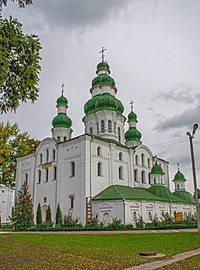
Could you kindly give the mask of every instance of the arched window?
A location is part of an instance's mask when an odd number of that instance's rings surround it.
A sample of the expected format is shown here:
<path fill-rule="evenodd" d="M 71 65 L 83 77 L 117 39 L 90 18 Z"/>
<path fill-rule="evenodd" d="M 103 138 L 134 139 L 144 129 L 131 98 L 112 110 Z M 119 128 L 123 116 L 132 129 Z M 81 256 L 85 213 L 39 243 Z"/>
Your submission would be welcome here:
<path fill-rule="evenodd" d="M 135 158 L 135 162 L 138 166 L 139 161 L 138 160 L 138 155 L 136 155 Z"/>
<path fill-rule="evenodd" d="M 45 170 L 45 182 L 48 182 L 49 174 L 49 169 L 47 167 Z"/>
<path fill-rule="evenodd" d="M 118 140 L 121 144 L 121 131 L 119 126 L 118 129 Z"/>
<path fill-rule="evenodd" d="M 135 210 L 133 213 L 133 220 L 136 221 L 137 219 L 137 212 Z"/>
<path fill-rule="evenodd" d="M 54 160 L 55 162 L 56 156 L 56 152 L 54 148 L 52 151 L 53 162 Z"/>
<path fill-rule="evenodd" d="M 28 185 L 28 174 L 26 172 L 25 177 L 25 184 Z"/>
<path fill-rule="evenodd" d="M 136 182 L 140 181 L 138 179 L 138 170 L 136 168 L 134 171 L 134 178 Z"/>
<path fill-rule="evenodd" d="M 121 151 L 119 154 L 119 160 L 122 161 L 123 159 L 123 153 Z"/>
<path fill-rule="evenodd" d="M 151 168 L 150 158 L 147 159 L 148 167 L 149 168 Z"/>
<path fill-rule="evenodd" d="M 179 187 L 179 184 L 177 184 L 177 189 L 181 189 Z"/>
<path fill-rule="evenodd" d="M 99 132 L 99 122 L 97 122 L 97 135 Z"/>
<path fill-rule="evenodd" d="M 70 208 L 71 210 L 74 209 L 74 205 L 75 195 L 74 194 L 70 194 L 69 196 L 70 202 Z"/>
<path fill-rule="evenodd" d="M 108 120 L 108 132 L 111 133 L 112 131 L 112 121 L 110 120 Z"/>
<path fill-rule="evenodd" d="M 114 122 L 114 131 L 116 134 L 116 122 Z"/>
<path fill-rule="evenodd" d="M 99 145 L 97 148 L 97 156 L 102 156 L 102 149 Z"/>
<path fill-rule="evenodd" d="M 41 182 L 41 170 L 38 170 L 38 184 L 42 183 Z"/>
<path fill-rule="evenodd" d="M 43 161 L 42 154 L 43 153 L 40 153 L 40 163 L 41 165 Z"/>
<path fill-rule="evenodd" d="M 154 184 L 156 184 L 156 178 L 154 178 Z"/>
<path fill-rule="evenodd" d="M 90 127 L 90 134 L 93 134 L 93 129 L 94 128 Z"/>
<path fill-rule="evenodd" d="M 50 161 L 49 160 L 49 150 L 47 148 L 46 153 L 46 162 Z"/>
<path fill-rule="evenodd" d="M 59 137 L 58 135 L 57 140 L 60 141 L 60 136 Z"/>
<path fill-rule="evenodd" d="M 103 176 L 103 172 L 102 174 L 103 169 L 102 166 L 103 168 L 102 163 L 103 162 L 98 162 L 97 167 L 97 175 L 99 176 Z"/>
<path fill-rule="evenodd" d="M 145 171 L 143 170 L 141 173 L 141 175 L 142 183 L 146 183 L 145 175 Z"/>
<path fill-rule="evenodd" d="M 123 167 L 121 165 L 119 168 L 119 179 L 123 180 L 124 178 L 124 174 Z"/>
<path fill-rule="evenodd" d="M 149 211 L 148 214 L 150 220 L 152 220 L 153 216 L 152 217 L 152 212 Z"/>
<path fill-rule="evenodd" d="M 145 166 L 144 155 L 142 152 L 141 156 L 141 160 L 142 166 Z"/>
<path fill-rule="evenodd" d="M 53 179 L 56 180 L 57 178 L 57 167 L 55 165 L 53 168 Z"/>
<path fill-rule="evenodd" d="M 73 161 L 72 160 L 70 164 L 71 168 L 71 177 L 74 177 L 75 175 L 75 162 Z"/>
<path fill-rule="evenodd" d="M 102 133 L 105 132 L 105 125 L 104 120 L 101 120 L 101 131 Z"/>
<path fill-rule="evenodd" d="M 64 135 L 64 141 L 68 140 L 67 139 L 66 135 L 65 137 Z"/>

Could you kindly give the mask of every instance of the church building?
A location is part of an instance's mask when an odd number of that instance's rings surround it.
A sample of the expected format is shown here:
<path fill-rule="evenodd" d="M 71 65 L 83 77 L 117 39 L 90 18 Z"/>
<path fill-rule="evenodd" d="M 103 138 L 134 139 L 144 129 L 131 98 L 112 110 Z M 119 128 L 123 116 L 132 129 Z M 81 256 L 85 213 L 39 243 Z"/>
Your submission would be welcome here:
<path fill-rule="evenodd" d="M 98 214 L 98 219 L 107 223 L 111 223 L 113 218 L 120 218 L 124 224 L 134 223 L 141 216 L 145 222 L 150 222 L 154 216 L 161 218 L 163 214 L 167 213 L 176 218 L 177 213 L 181 213 L 182 219 L 190 215 L 195 215 L 195 201 L 190 193 L 185 188 L 185 178 L 179 169 L 174 177 L 175 192 L 171 192 L 169 188 L 169 162 L 160 157 L 154 156 L 150 149 L 141 142 L 142 135 L 137 126 L 138 120 L 131 101 L 131 111 L 127 117 L 123 114 L 124 108 L 122 103 L 117 97 L 117 90 L 114 79 L 110 76 L 110 68 L 104 57 L 104 50 L 102 50 L 102 61 L 97 65 L 96 76 L 92 81 L 90 90 L 91 98 L 85 103 L 83 121 L 85 128 L 85 133 L 77 137 L 72 137 L 72 121 L 67 113 L 68 105 L 68 99 L 62 94 L 57 100 L 57 114 L 52 122 L 52 137 L 44 139 L 34 153 L 19 158 L 17 163 L 16 194 L 26 180 L 33 200 L 35 219 L 39 202 L 42 208 L 43 220 L 45 220 L 46 211 L 49 204 L 52 211 L 52 218 L 55 222 L 56 209 L 59 203 L 63 215 L 71 215 L 79 218 L 82 224 L 88 223 L 92 216 Z M 129 126 L 128 131 L 124 128 L 127 120 Z"/>

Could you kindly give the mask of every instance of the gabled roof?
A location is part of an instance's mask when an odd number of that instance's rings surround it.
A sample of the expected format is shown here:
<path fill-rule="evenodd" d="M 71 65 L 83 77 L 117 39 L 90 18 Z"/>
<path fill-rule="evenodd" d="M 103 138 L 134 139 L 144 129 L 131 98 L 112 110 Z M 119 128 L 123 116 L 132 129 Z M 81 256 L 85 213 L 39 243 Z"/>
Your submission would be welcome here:
<path fill-rule="evenodd" d="M 159 197 L 149 192 L 148 191 L 148 190 L 144 188 L 140 188 L 134 187 L 136 188 L 126 186 L 118 185 L 113 185 L 108 187 L 98 194 L 93 198 L 94 201 L 101 200 L 124 200 L 122 199 L 131 200 L 136 200 L 155 201 L 168 201 L 167 199 Z"/>

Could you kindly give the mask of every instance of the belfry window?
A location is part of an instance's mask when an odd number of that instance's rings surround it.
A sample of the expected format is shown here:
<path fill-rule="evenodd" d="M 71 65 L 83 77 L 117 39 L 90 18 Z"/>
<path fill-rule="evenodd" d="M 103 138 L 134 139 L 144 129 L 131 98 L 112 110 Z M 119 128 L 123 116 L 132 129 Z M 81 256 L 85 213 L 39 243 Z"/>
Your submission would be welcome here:
<path fill-rule="evenodd" d="M 50 161 L 49 160 L 49 150 L 47 148 L 46 153 L 46 162 Z"/>
<path fill-rule="evenodd" d="M 149 169 L 151 166 L 150 162 L 150 158 L 147 159 L 148 167 Z"/>
<path fill-rule="evenodd" d="M 99 145 L 97 148 L 97 156 L 102 156 L 102 149 Z"/>
<path fill-rule="evenodd" d="M 101 120 L 101 131 L 102 133 L 105 132 L 105 124 L 104 120 Z"/>
<path fill-rule="evenodd" d="M 145 175 L 145 171 L 143 170 L 141 173 L 141 175 L 142 183 L 146 183 Z"/>
<path fill-rule="evenodd" d="M 103 176 L 102 170 L 103 170 L 102 166 L 102 162 L 98 162 L 97 167 L 97 175 L 99 176 Z"/>
<path fill-rule="evenodd" d="M 41 165 L 43 161 L 42 157 L 42 153 L 40 153 L 40 163 Z"/>
<path fill-rule="evenodd" d="M 74 177 L 75 175 L 75 162 L 73 161 L 70 162 L 71 170 L 71 177 Z"/>
<path fill-rule="evenodd" d="M 142 166 L 145 166 L 144 158 L 144 154 L 141 154 L 141 158 Z"/>
<path fill-rule="evenodd" d="M 124 174 L 123 167 L 121 165 L 119 168 L 119 179 L 123 180 L 124 178 Z"/>
<path fill-rule="evenodd" d="M 55 165 L 53 168 L 53 180 L 56 180 L 57 178 L 57 167 Z"/>
<path fill-rule="evenodd" d="M 137 166 L 139 162 L 138 159 L 138 155 L 135 156 L 135 162 Z"/>
<path fill-rule="evenodd" d="M 45 181 L 48 182 L 49 174 L 49 169 L 47 167 L 45 170 L 45 175 L 46 173 L 45 177 Z"/>
<path fill-rule="evenodd" d="M 42 183 L 41 182 L 41 170 L 38 170 L 38 184 Z"/>
<path fill-rule="evenodd" d="M 121 131 L 119 126 L 118 129 L 118 140 L 121 144 Z"/>
<path fill-rule="evenodd" d="M 112 121 L 110 120 L 108 120 L 108 132 L 111 133 L 112 131 Z"/>
<path fill-rule="evenodd" d="M 93 129 L 94 128 L 90 127 L 90 132 L 91 136 L 93 133 Z"/>
<path fill-rule="evenodd" d="M 123 153 L 121 151 L 119 154 L 119 160 L 122 161 L 123 159 Z"/>
<path fill-rule="evenodd" d="M 138 181 L 138 170 L 136 168 L 134 171 L 134 179 L 137 183 Z"/>

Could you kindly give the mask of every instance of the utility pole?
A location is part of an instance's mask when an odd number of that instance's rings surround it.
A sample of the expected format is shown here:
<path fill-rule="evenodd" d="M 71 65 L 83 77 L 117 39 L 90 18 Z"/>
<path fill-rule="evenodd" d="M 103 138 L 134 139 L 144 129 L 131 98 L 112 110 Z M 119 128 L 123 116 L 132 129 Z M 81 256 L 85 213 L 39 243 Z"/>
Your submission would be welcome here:
<path fill-rule="evenodd" d="M 198 231 L 200 234 L 200 209 L 198 200 L 197 183 L 196 176 L 195 163 L 194 152 L 193 145 L 193 141 L 194 135 L 196 131 L 198 128 L 198 124 L 194 124 L 192 133 L 190 132 L 188 132 L 185 134 L 189 136 L 189 140 L 191 155 L 192 171 L 193 175 L 194 191 L 196 204 L 196 208 L 197 224 Z"/>

